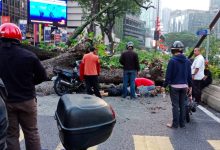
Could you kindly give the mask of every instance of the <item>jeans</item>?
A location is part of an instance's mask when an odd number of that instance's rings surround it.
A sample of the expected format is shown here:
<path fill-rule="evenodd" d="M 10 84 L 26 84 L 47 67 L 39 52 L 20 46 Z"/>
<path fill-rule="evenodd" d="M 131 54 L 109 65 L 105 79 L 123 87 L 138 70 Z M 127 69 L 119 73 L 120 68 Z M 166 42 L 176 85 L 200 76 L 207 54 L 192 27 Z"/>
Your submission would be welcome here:
<path fill-rule="evenodd" d="M 176 88 L 170 87 L 170 96 L 172 104 L 172 109 L 173 119 L 172 126 L 175 127 L 179 127 L 177 126 L 184 127 L 185 125 L 185 118 L 184 120 L 185 114 L 185 107 L 186 97 L 186 93 L 187 89 L 185 88 Z"/>
<path fill-rule="evenodd" d="M 26 101 L 17 103 L 6 103 L 6 105 L 8 113 L 9 125 L 7 135 L 7 150 L 20 150 L 19 137 L 19 124 L 24 134 L 26 149 L 27 150 L 41 150 L 40 139 L 37 126 L 37 106 L 36 99 Z"/>
<path fill-rule="evenodd" d="M 128 80 L 130 84 L 130 96 L 131 98 L 135 98 L 136 97 L 135 92 L 135 80 L 137 72 L 136 70 L 124 70 L 123 75 L 123 90 L 122 97 L 126 97 L 128 93 L 127 88 L 128 84 Z"/>
<path fill-rule="evenodd" d="M 152 86 L 141 86 L 137 87 L 138 93 L 142 95 L 149 95 L 150 93 L 150 91 L 155 90 L 155 86 L 154 85 Z"/>

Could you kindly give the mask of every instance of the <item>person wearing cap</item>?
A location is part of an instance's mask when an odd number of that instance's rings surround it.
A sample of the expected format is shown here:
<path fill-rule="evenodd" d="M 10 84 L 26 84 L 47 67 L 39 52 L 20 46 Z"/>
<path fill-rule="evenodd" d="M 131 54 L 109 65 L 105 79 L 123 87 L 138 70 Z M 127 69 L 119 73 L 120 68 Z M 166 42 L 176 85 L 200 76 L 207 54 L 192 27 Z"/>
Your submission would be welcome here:
<path fill-rule="evenodd" d="M 195 57 L 191 67 L 192 77 L 193 86 L 192 91 L 192 95 L 196 102 L 199 103 L 201 102 L 201 87 L 202 81 L 205 76 L 204 74 L 205 66 L 205 60 L 203 56 L 201 54 L 200 47 L 199 49 L 198 47 L 194 49 L 194 53 Z"/>
<path fill-rule="evenodd" d="M 45 70 L 39 60 L 35 54 L 21 47 L 20 47 L 22 39 L 22 34 L 18 26 L 12 23 L 5 23 L 0 26 L 0 39 L 1 43 L 0 52 L 0 77 L 4 83 L 8 93 L 7 99 L 5 101 L 8 114 L 9 126 L 7 132 L 7 137 L 6 141 L 8 150 L 20 150 L 19 138 L 20 126 L 24 134 L 26 150 L 41 150 L 40 138 L 39 136 L 37 124 L 37 103 L 35 89 L 35 85 L 36 85 L 48 79 Z"/>
<path fill-rule="evenodd" d="M 185 127 L 185 102 L 186 96 L 188 89 L 191 94 L 192 81 L 191 72 L 191 65 L 190 61 L 183 55 L 184 44 L 180 41 L 176 41 L 172 44 L 171 48 L 171 52 L 174 56 L 170 59 L 167 67 L 165 79 L 164 86 L 165 87 L 169 86 L 170 90 L 170 96 L 172 104 L 172 112 L 173 118 L 172 123 L 168 123 L 166 127 L 175 128 L 181 127 L 181 128 Z"/>
<path fill-rule="evenodd" d="M 135 79 L 140 69 L 138 56 L 136 52 L 133 51 L 134 46 L 133 42 L 128 42 L 126 46 L 127 50 L 122 53 L 119 60 L 120 63 L 123 67 L 123 88 L 122 97 L 125 98 L 128 94 L 127 85 L 128 87 L 128 80 L 130 84 L 130 97 L 131 99 L 135 99 L 136 98 L 135 89 Z"/>

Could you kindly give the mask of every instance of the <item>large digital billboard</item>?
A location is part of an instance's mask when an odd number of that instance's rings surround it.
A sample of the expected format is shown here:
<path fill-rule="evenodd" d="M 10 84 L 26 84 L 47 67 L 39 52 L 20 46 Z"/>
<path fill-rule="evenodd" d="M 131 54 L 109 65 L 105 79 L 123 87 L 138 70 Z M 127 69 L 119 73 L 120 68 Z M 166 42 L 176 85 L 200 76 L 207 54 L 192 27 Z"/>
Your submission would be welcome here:
<path fill-rule="evenodd" d="M 28 4 L 29 20 L 29 21 L 33 22 L 37 22 L 54 23 L 60 25 L 66 25 L 67 15 L 67 4 L 66 0 L 29 0 Z"/>

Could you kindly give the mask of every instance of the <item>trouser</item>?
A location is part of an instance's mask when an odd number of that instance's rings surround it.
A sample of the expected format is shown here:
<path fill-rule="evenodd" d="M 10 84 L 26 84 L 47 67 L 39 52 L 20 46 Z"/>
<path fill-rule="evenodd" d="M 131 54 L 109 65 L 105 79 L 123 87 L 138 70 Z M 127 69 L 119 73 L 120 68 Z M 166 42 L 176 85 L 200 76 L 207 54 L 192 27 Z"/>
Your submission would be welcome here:
<path fill-rule="evenodd" d="M 94 94 L 98 97 L 102 98 L 101 97 L 101 95 L 99 91 L 99 87 L 98 82 L 99 84 L 98 80 L 98 76 L 96 75 L 90 75 L 92 76 L 88 75 L 85 75 L 85 79 L 86 85 L 87 94 L 91 95 Z"/>
<path fill-rule="evenodd" d="M 19 124 L 21 128 L 24 134 L 24 135 L 26 150 L 39 150 L 41 149 L 39 133 L 38 134 L 37 121 L 37 106 L 36 99 L 32 99 L 27 101 L 16 103 L 6 103 L 8 113 L 9 125 L 7 133 L 7 150 L 20 150 L 19 137 Z"/>
<path fill-rule="evenodd" d="M 192 95 L 194 99 L 195 97 L 195 101 L 198 103 L 202 102 L 201 101 L 201 93 L 202 95 L 201 90 L 201 84 L 202 80 L 193 80 L 192 89 Z"/>
<path fill-rule="evenodd" d="M 135 80 L 137 72 L 136 70 L 124 70 L 123 75 L 123 92 L 122 97 L 126 97 L 128 93 L 127 87 L 128 83 L 129 80 L 130 83 L 130 96 L 131 98 L 135 98 L 136 97 L 135 92 Z"/>
<path fill-rule="evenodd" d="M 170 87 L 170 96 L 172 104 L 173 124 L 172 122 L 173 127 L 178 127 L 179 124 L 181 128 L 185 126 L 185 118 L 184 120 L 185 114 L 185 107 L 186 93 L 187 89 L 185 88 L 176 88 Z"/>

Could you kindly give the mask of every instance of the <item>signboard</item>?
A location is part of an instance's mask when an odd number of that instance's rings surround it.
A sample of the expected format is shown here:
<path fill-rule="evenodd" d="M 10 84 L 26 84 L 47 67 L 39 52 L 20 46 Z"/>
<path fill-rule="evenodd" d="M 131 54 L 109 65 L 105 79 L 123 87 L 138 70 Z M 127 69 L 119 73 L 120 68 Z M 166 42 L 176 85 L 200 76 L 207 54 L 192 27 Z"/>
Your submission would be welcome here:
<path fill-rule="evenodd" d="M 5 23 L 10 23 L 10 16 L 2 16 L 1 20 L 3 25 Z"/>
<path fill-rule="evenodd" d="M 28 3 L 28 20 L 32 22 L 45 23 L 51 24 L 55 24 L 59 26 L 66 26 L 67 14 L 67 1 L 65 0 L 29 0 Z"/>
<path fill-rule="evenodd" d="M 198 35 L 202 35 L 200 36 L 205 35 L 209 35 L 210 34 L 210 30 L 208 29 L 201 29 L 203 30 L 199 30 L 195 33 Z"/>
<path fill-rule="evenodd" d="M 44 42 L 50 42 L 51 40 L 51 27 L 44 27 Z"/>
<path fill-rule="evenodd" d="M 19 20 L 19 27 L 21 31 L 22 35 L 22 40 L 25 40 L 26 38 L 27 22 L 27 20 Z"/>

